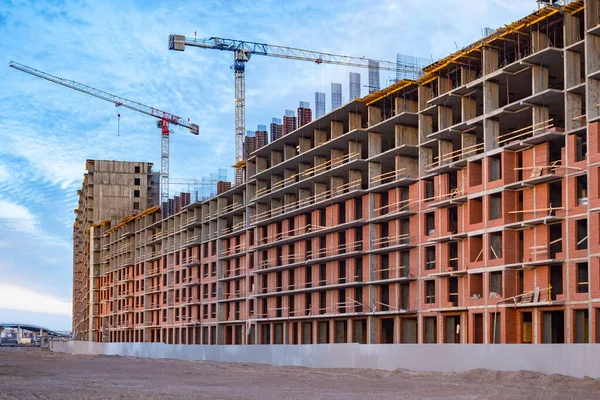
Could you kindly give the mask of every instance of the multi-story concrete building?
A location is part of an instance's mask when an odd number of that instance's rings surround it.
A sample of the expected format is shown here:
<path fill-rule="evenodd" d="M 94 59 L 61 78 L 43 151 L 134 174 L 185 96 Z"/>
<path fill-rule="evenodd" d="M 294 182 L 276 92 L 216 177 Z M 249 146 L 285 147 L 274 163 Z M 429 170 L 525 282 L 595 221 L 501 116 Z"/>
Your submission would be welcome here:
<path fill-rule="evenodd" d="M 136 214 L 158 202 L 158 176 L 151 174 L 152 163 L 97 160 L 87 160 L 86 165 L 87 173 L 84 174 L 82 189 L 78 191 L 79 197 L 78 208 L 74 210 L 76 216 L 73 231 L 73 329 L 77 334 L 76 338 L 80 340 L 90 340 L 86 333 L 91 331 L 92 316 L 97 315 L 99 310 L 94 305 L 97 288 L 93 284 L 93 278 L 98 272 L 100 250 L 98 241 L 91 241 L 90 232 L 97 226 L 115 225 L 123 218 Z"/>
<path fill-rule="evenodd" d="M 404 80 L 345 105 L 281 137 L 248 155 L 245 183 L 163 219 L 158 209 L 151 208 L 115 226 L 99 225 L 90 232 L 90 241 L 100 244 L 100 274 L 85 276 L 93 281 L 93 325 L 74 323 L 75 335 L 106 341 L 156 341 L 171 343 L 238 344 L 363 342 L 367 343 L 561 343 L 600 342 L 600 131 L 600 12 L 597 1 L 573 1 L 564 7 L 546 6 L 427 67 L 419 81 Z"/>

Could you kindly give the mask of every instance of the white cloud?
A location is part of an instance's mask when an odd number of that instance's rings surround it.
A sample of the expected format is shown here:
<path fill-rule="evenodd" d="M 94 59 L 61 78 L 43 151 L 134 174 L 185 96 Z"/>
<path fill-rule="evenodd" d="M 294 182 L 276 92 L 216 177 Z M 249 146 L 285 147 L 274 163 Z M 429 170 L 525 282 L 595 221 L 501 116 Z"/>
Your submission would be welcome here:
<path fill-rule="evenodd" d="M 28 209 L 20 205 L 4 200 L 0 198 L 0 226 L 5 223 L 10 228 L 15 230 L 34 235 L 36 232 L 37 220 Z"/>
<path fill-rule="evenodd" d="M 6 168 L 1 164 L 0 165 L 0 182 L 1 182 L 9 180 L 10 175 Z"/>
<path fill-rule="evenodd" d="M 0 283 L 0 302 L 1 308 L 12 310 L 43 313 L 54 315 L 70 316 L 72 313 L 72 304 L 54 297 L 38 293 L 26 288 L 14 285 Z"/>

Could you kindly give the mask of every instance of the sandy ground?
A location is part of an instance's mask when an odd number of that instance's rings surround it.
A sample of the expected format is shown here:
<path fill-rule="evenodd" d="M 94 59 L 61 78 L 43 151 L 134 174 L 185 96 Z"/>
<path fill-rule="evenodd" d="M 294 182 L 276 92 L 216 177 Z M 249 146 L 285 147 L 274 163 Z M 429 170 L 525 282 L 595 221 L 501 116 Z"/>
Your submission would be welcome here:
<path fill-rule="evenodd" d="M 296 367 L 275 367 L 256 364 L 178 361 L 104 356 L 77 356 L 47 352 L 23 353 L 0 351 L 0 399 L 80 399 L 149 399 L 327 399 L 331 400 L 368 399 L 594 399 L 600 398 L 600 381 L 591 379 L 575 379 L 558 375 L 544 375 L 526 371 L 508 373 L 483 370 L 475 370 L 464 373 L 420 373 L 402 370 L 392 371 L 348 369 L 312 369 Z"/>

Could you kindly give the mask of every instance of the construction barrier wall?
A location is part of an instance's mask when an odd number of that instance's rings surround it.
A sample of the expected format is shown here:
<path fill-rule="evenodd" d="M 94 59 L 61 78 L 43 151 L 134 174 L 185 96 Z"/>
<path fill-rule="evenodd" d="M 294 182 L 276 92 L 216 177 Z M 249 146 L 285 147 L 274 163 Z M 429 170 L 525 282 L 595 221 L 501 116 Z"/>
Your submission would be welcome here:
<path fill-rule="evenodd" d="M 318 368 L 366 368 L 390 370 L 403 369 L 418 371 L 461 372 L 479 368 L 501 371 L 511 371 L 528 370 L 547 374 L 556 373 L 580 378 L 585 376 L 600 379 L 600 346 L 593 344 L 539 345 L 532 346 L 520 345 L 472 345 L 450 344 L 403 345 L 391 344 L 368 345 L 352 344 L 227 346 L 229 345 L 169 345 L 161 343 L 103 343 L 75 341 L 73 342 L 55 342 L 51 344 L 52 351 L 73 354 L 90 354 L 113 355 L 150 358 L 167 358 L 185 360 L 207 360 L 223 362 L 241 362 L 267 364 L 278 366 L 298 366 Z"/>

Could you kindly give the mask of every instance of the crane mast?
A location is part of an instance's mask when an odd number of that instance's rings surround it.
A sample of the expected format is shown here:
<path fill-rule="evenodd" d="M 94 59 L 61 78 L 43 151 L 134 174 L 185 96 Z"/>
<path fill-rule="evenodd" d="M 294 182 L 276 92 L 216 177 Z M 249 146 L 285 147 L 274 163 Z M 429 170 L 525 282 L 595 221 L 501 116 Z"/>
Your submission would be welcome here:
<path fill-rule="evenodd" d="M 243 168 L 245 164 L 243 157 L 243 140 L 245 133 L 245 65 L 253 54 L 294 60 L 309 61 L 319 64 L 323 63 L 363 68 L 369 68 L 370 63 L 377 65 L 380 70 L 394 71 L 409 79 L 417 79 L 422 73 L 421 67 L 416 64 L 404 64 L 396 62 L 374 60 L 363 57 L 356 57 L 320 52 L 296 48 L 239 40 L 216 37 L 204 38 L 189 38 L 182 35 L 169 35 L 169 50 L 184 51 L 186 46 L 234 52 L 234 63 L 233 67 L 235 80 L 235 151 L 236 185 L 243 183 L 244 179 Z"/>
<path fill-rule="evenodd" d="M 197 124 L 187 122 L 182 118 L 170 113 L 118 96 L 109 93 L 83 84 L 78 82 L 58 77 L 33 68 L 13 61 L 10 61 L 9 66 L 16 69 L 41 78 L 81 92 L 112 103 L 119 107 L 125 107 L 138 112 L 157 118 L 157 125 L 161 130 L 161 163 L 160 182 L 161 204 L 168 201 L 169 193 L 169 169 L 170 147 L 170 133 L 169 124 L 181 126 L 189 129 L 192 134 L 199 135 L 199 128 Z"/>

